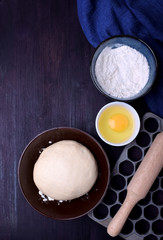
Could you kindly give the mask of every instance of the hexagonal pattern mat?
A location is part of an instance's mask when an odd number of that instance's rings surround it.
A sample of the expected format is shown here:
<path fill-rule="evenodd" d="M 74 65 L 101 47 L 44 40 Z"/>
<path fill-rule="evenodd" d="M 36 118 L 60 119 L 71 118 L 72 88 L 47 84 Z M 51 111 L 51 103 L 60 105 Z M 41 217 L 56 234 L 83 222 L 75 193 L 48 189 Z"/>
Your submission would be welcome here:
<path fill-rule="evenodd" d="M 163 120 L 157 116 L 151 113 L 146 113 L 142 119 L 141 124 L 141 129 L 136 139 L 131 143 L 125 147 L 112 172 L 110 184 L 102 202 L 92 211 L 88 215 L 90 218 L 106 227 L 118 210 L 122 204 L 125 198 L 127 190 L 127 186 L 153 141 L 155 137 L 159 132 L 163 131 Z M 120 234 L 120 236 L 126 239 L 131 240 L 163 240 L 163 170 L 160 169 L 161 172 L 155 181 L 146 197 L 140 201 L 138 203 L 133 209 L 128 218 Z"/>

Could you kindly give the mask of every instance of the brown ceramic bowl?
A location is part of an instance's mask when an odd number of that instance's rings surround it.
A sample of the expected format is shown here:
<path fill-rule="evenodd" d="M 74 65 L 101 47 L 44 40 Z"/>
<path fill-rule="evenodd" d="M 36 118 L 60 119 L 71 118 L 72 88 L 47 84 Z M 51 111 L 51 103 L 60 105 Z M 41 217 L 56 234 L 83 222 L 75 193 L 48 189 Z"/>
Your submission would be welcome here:
<path fill-rule="evenodd" d="M 110 170 L 108 160 L 106 155 L 104 151 L 97 141 L 92 137 L 88 134 L 78 129 L 74 128 L 63 127 L 61 128 L 56 128 L 48 130 L 35 137 L 27 146 L 24 151 L 20 159 L 18 171 L 19 179 L 19 183 L 22 191 L 26 199 L 31 206 L 36 210 L 45 216 L 60 220 L 77 218 L 87 213 L 91 210 L 98 205 L 98 204 L 102 199 L 106 191 L 108 185 L 110 174 Z M 34 165 L 38 158 L 40 154 L 41 149 L 48 147 L 52 143 L 54 143 L 61 140 L 74 140 L 86 146 L 93 154 L 97 162 L 98 166 L 98 178 L 95 184 L 88 194 L 74 200 L 60 203 L 57 201 L 51 201 L 43 202 L 43 201 L 38 192 L 38 190 L 34 183 L 33 178 L 33 171 Z"/>

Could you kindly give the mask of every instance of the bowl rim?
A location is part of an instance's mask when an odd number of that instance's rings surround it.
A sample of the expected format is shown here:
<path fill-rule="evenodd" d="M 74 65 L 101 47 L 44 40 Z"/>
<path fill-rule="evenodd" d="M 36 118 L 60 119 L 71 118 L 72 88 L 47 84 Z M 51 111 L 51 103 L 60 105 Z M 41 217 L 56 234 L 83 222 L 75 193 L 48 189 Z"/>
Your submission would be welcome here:
<path fill-rule="evenodd" d="M 38 134 L 30 140 L 24 149 L 20 156 L 17 169 L 18 179 L 18 183 L 21 191 L 25 199 L 32 208 L 33 209 L 37 212 L 41 214 L 46 217 L 56 220 L 69 220 L 76 219 L 78 218 L 86 215 L 95 208 L 99 205 L 106 193 L 110 182 L 110 176 L 111 172 L 110 167 L 110 163 L 107 155 L 103 148 L 100 144 L 93 136 L 86 132 L 80 129 L 73 127 L 62 126 L 64 127 L 59 126 L 61 127 L 56 127 L 45 130 Z M 54 130 L 60 130 L 58 129 L 62 129 L 73 130 L 78 131 L 78 132 L 86 135 L 94 142 L 98 145 L 102 152 L 104 156 L 106 161 L 105 162 L 107 166 L 108 171 L 107 172 L 107 180 L 105 184 L 105 189 L 102 194 L 98 201 L 90 209 L 83 213 L 82 214 L 71 217 L 64 217 L 62 218 L 58 217 L 54 218 L 53 216 L 49 216 L 49 215 L 41 211 L 35 206 L 30 202 L 26 195 L 20 179 L 20 173 L 21 163 L 24 155 L 28 148 L 37 138 L 41 136 L 41 135 Z M 82 198 L 82 195 L 81 197 L 78 198 Z"/>
<path fill-rule="evenodd" d="M 145 96 L 152 88 L 156 80 L 158 73 L 158 62 L 155 54 L 151 47 L 144 41 L 141 39 L 135 36 L 124 34 L 120 35 L 119 33 L 119 35 L 115 35 L 107 38 L 101 42 L 101 43 L 97 45 L 91 58 L 90 65 L 90 74 L 92 81 L 99 92 L 100 92 L 109 99 L 113 101 L 127 102 L 131 102 L 141 98 Z M 97 79 L 95 79 L 93 75 L 94 70 L 93 65 L 93 61 L 97 50 L 111 40 L 115 38 L 126 38 L 133 39 L 141 43 L 146 46 L 146 47 L 149 51 L 153 57 L 153 59 L 155 63 L 155 74 L 153 79 L 150 85 L 146 90 L 145 92 L 138 96 L 137 95 L 139 94 L 134 95 L 133 97 L 127 98 L 118 98 L 108 94 L 107 93 L 98 83 Z M 104 49 L 103 47 L 102 51 Z"/>
<path fill-rule="evenodd" d="M 117 102 L 112 102 L 108 103 L 102 107 L 99 111 L 96 116 L 95 123 L 95 125 L 96 131 L 98 135 L 103 141 L 109 145 L 116 147 L 124 146 L 132 142 L 137 136 L 140 130 L 140 118 L 136 110 L 129 104 L 124 102 L 120 102 L 116 101 Z M 113 143 L 105 139 L 101 134 L 99 130 L 98 123 L 99 118 L 102 112 L 107 108 L 111 106 L 115 106 L 113 105 L 118 105 L 122 106 L 130 111 L 131 110 L 134 115 L 134 116 L 136 123 L 135 130 L 131 137 L 127 140 L 120 143 Z"/>

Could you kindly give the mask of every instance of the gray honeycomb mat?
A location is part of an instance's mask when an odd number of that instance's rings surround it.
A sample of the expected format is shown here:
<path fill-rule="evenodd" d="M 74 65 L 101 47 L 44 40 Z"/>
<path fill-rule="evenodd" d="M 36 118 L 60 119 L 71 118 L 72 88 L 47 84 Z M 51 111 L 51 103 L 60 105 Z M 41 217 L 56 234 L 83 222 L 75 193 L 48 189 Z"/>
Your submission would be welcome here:
<path fill-rule="evenodd" d="M 112 172 L 110 183 L 106 193 L 102 201 L 95 209 L 91 211 L 88 215 L 91 219 L 102 225 L 106 227 L 118 210 L 122 204 L 125 198 L 127 190 L 127 186 L 139 165 L 153 141 L 155 137 L 159 132 L 163 131 L 163 120 L 157 116 L 151 113 L 146 113 L 142 119 L 141 124 L 141 128 L 139 133 L 136 139 L 131 143 L 125 147 Z M 133 240 L 163 240 L 163 170 L 162 170 L 152 186 L 149 192 L 144 199 L 138 202 L 138 204 L 134 207 L 127 220 L 120 234 L 124 239 Z"/>

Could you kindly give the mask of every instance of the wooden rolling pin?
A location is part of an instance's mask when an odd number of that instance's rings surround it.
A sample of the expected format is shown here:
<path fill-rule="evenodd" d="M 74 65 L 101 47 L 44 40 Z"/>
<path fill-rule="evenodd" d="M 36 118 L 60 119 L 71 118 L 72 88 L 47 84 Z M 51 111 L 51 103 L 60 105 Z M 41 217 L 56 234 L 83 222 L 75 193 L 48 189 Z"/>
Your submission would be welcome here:
<path fill-rule="evenodd" d="M 156 178 L 161 170 L 163 166 L 163 132 L 162 132 L 158 134 L 157 135 L 150 148 L 142 161 L 130 182 L 127 188 L 127 194 L 125 199 L 124 202 L 119 210 L 108 225 L 107 230 L 108 234 L 113 237 L 117 236 L 120 232 L 130 213 L 133 208 L 138 201 L 144 198 L 150 189 Z"/>

